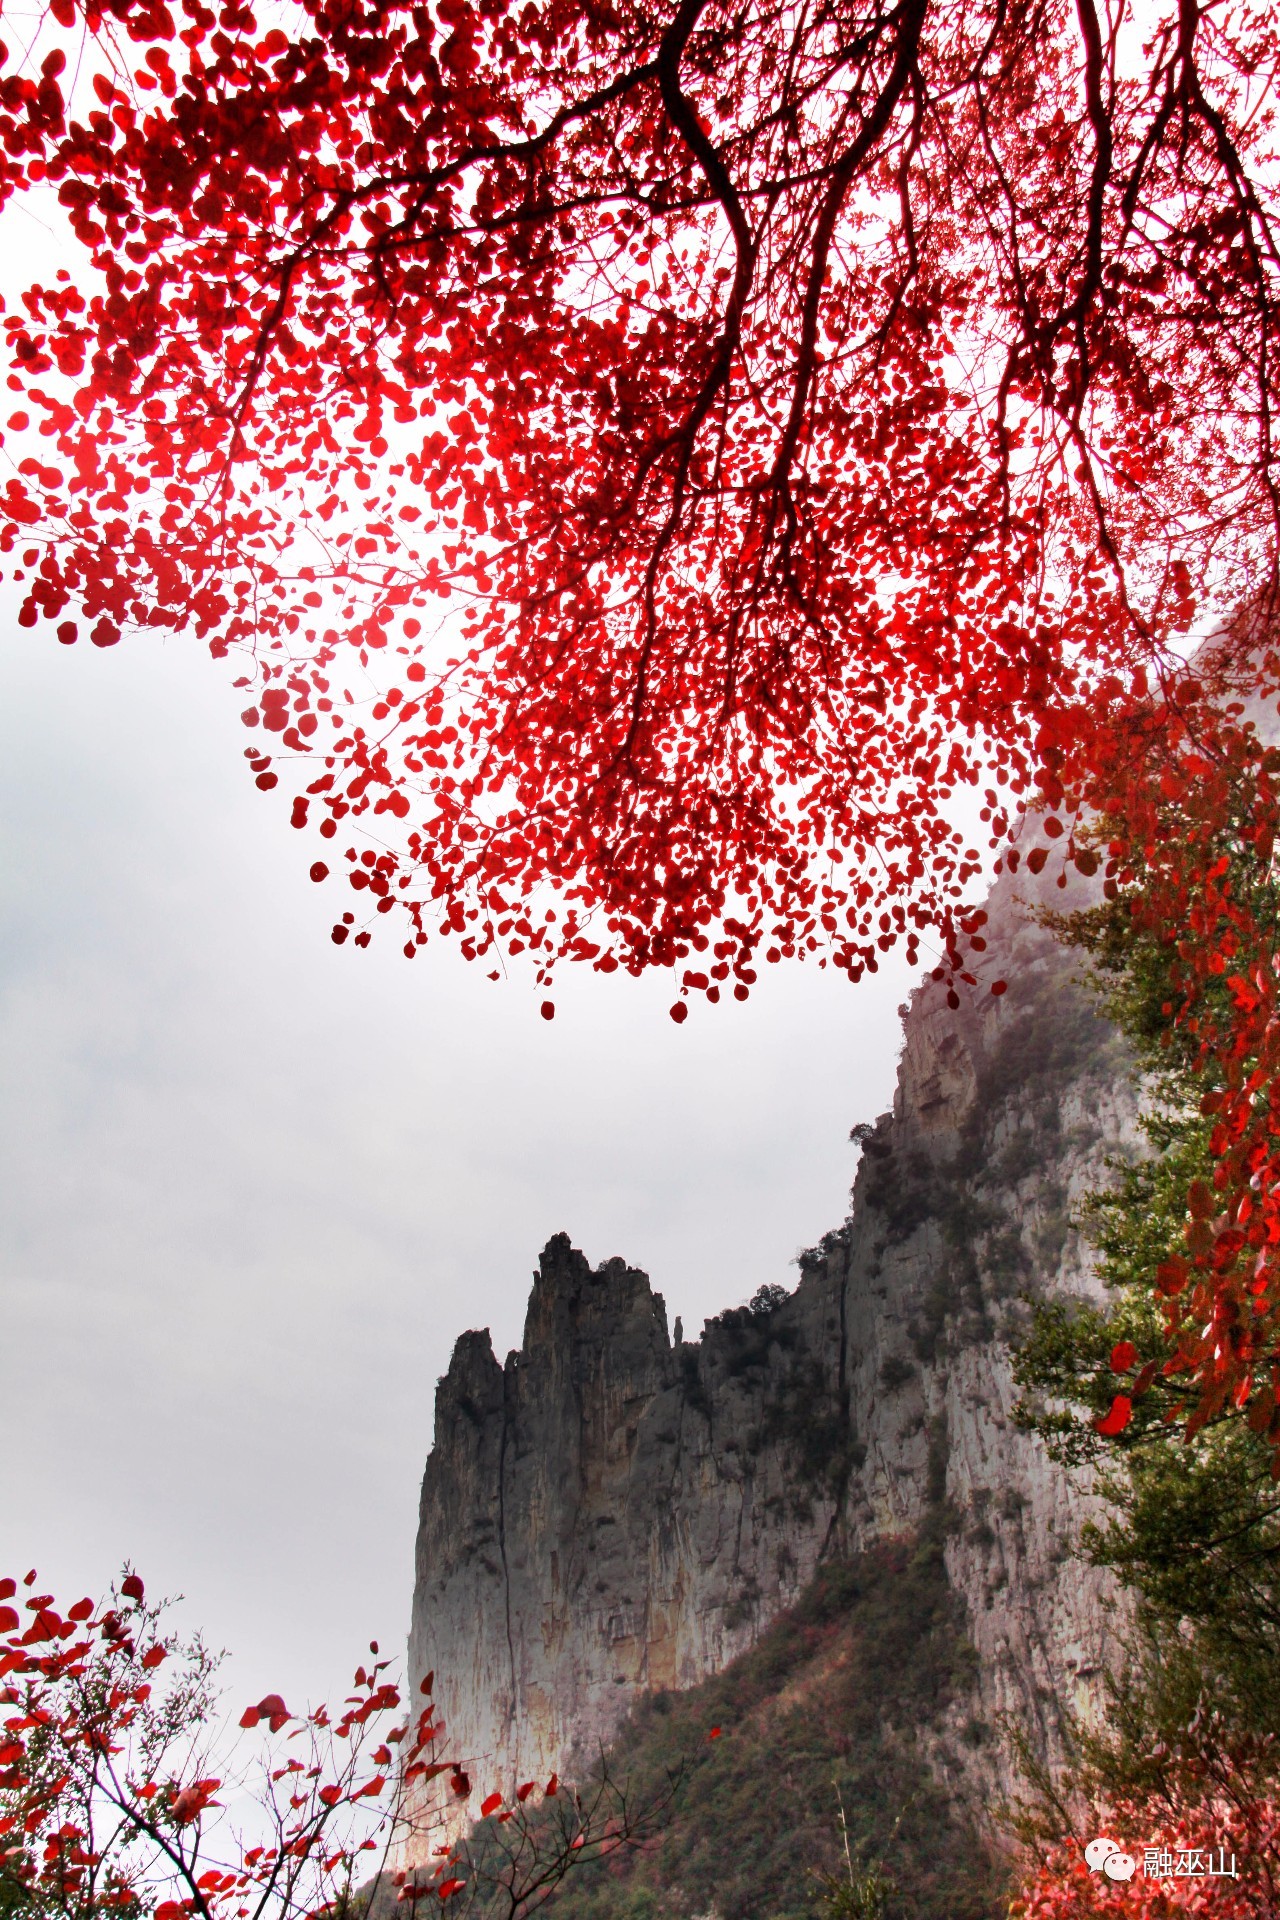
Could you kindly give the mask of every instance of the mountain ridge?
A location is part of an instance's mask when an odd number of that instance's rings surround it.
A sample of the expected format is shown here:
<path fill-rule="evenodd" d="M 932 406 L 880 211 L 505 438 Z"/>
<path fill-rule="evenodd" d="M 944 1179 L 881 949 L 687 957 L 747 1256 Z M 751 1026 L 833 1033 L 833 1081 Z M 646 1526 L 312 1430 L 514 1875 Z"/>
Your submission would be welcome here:
<path fill-rule="evenodd" d="M 478 1783 L 569 1774 L 576 1755 L 605 1749 L 646 1695 L 693 1687 L 727 1668 L 802 1599 L 820 1566 L 920 1530 L 938 1485 L 956 1519 L 941 1554 L 975 1654 L 973 1685 L 928 1735 L 931 1764 L 965 1805 L 979 1811 L 1014 1785 L 1001 1727 L 1012 1723 L 1050 1765 L 1061 1757 L 1063 1709 L 1091 1711 L 1115 1643 L 1116 1590 L 1074 1556 L 1073 1543 L 1093 1505 L 1086 1477 L 1070 1475 L 1014 1424 L 1011 1358 L 1031 1297 L 1097 1296 L 1088 1253 L 1071 1224 L 1072 1206 L 1105 1178 L 1108 1154 L 1137 1151 L 1137 1094 L 1121 1044 L 1075 979 L 1080 963 L 1058 946 L 1006 875 L 991 894 L 975 990 L 957 1012 L 932 978 L 911 996 L 893 1112 L 858 1130 L 863 1150 L 847 1219 L 801 1257 L 800 1283 L 784 1298 L 715 1315 L 696 1341 L 670 1339 L 664 1303 L 645 1275 L 618 1259 L 593 1268 L 562 1234 L 547 1245 L 535 1277 L 522 1346 L 500 1365 L 486 1333 L 464 1334 L 437 1392 L 436 1441 L 424 1477 L 410 1652 L 411 1679 L 434 1667 L 452 1740 Z M 1090 897 L 1078 883 L 1050 897 L 1068 907 Z"/>

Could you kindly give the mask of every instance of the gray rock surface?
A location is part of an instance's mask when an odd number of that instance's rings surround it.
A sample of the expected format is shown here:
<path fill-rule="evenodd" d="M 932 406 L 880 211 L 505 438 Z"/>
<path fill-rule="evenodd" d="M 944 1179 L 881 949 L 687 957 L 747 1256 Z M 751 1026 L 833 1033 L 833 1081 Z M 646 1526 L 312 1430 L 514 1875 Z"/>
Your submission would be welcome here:
<path fill-rule="evenodd" d="M 725 1665 L 800 1593 L 820 1559 L 914 1527 L 928 1502 L 945 1495 L 956 1515 L 945 1556 L 976 1653 L 974 1692 L 936 1742 L 936 1764 L 977 1807 L 1013 1785 L 1000 1722 L 1010 1716 L 1050 1761 L 1058 1757 L 1062 1704 L 1088 1708 L 1114 1644 L 1116 1596 L 1074 1550 L 1090 1492 L 1014 1425 L 1010 1350 L 1026 1320 L 1026 1294 L 1089 1294 L 1097 1288 L 1070 1213 L 1083 1193 L 1105 1180 L 1105 1156 L 1136 1149 L 1136 1097 L 1123 1047 L 1075 980 L 1081 963 L 1030 920 L 1008 875 L 988 900 L 987 948 L 972 965 L 979 983 L 958 1012 L 947 1007 L 945 986 L 928 979 L 904 1010 L 904 1043 L 894 1110 L 867 1130 L 848 1220 L 801 1258 L 800 1285 L 770 1311 L 731 1310 L 706 1324 L 698 1341 L 669 1339 L 664 1303 L 645 1275 L 614 1259 L 595 1269 L 561 1234 L 542 1253 L 520 1350 L 499 1365 L 486 1332 L 464 1333 L 437 1392 L 435 1442 L 423 1483 L 410 1649 L 411 1679 L 435 1668 L 452 1752 L 466 1759 L 477 1793 L 571 1768 L 608 1739 L 639 1689 L 688 1686 Z M 1079 884 L 1049 899 L 1078 905 Z"/>

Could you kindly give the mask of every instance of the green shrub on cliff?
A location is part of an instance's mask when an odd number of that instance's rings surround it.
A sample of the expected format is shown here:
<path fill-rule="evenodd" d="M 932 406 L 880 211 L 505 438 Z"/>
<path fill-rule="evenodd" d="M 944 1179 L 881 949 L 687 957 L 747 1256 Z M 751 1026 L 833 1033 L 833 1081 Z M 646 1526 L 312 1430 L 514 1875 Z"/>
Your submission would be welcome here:
<path fill-rule="evenodd" d="M 611 1773 L 641 1799 L 672 1770 L 683 1769 L 672 1816 L 651 1843 L 571 1875 L 554 1899 L 555 1920 L 665 1920 L 714 1912 L 726 1920 L 808 1920 L 828 1912 L 845 1882 L 880 1901 L 884 1920 L 986 1920 L 1002 1911 L 1000 1874 L 970 1823 L 931 1772 L 922 1736 L 972 1683 L 973 1659 L 941 1558 L 950 1517 L 938 1502 L 918 1533 L 884 1543 L 853 1560 L 825 1565 L 799 1603 L 726 1670 L 685 1693 L 655 1693 L 639 1703 L 606 1760 Z M 848 1810 L 849 1875 L 836 1815 L 839 1804 Z"/>

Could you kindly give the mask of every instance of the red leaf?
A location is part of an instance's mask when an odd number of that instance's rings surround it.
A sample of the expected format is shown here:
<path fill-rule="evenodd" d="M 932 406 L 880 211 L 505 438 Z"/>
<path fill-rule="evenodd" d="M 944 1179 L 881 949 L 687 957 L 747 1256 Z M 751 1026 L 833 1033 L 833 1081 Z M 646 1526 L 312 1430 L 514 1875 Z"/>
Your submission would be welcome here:
<path fill-rule="evenodd" d="M 536 1782 L 531 1781 L 522 1784 L 518 1786 L 516 1794 L 517 1801 L 521 1803 L 525 1802 L 532 1792 L 535 1790 Z"/>
<path fill-rule="evenodd" d="M 481 1817 L 487 1817 L 502 1805 L 502 1795 L 498 1792 L 492 1792 L 482 1802 L 480 1810 Z"/>
<path fill-rule="evenodd" d="M 462 1769 L 455 1767 L 452 1771 L 449 1785 L 455 1795 L 461 1798 L 467 1797 L 471 1790 L 471 1784 L 468 1776 Z"/>
<path fill-rule="evenodd" d="M 559 1785 L 558 1774 L 553 1772 L 544 1790 L 546 1797 L 553 1797 L 558 1793 Z"/>
<path fill-rule="evenodd" d="M 1132 1413 L 1132 1402 L 1126 1395 L 1117 1395 L 1113 1400 L 1112 1405 L 1107 1414 L 1094 1422 L 1096 1430 L 1103 1436 L 1112 1437 L 1120 1433 L 1129 1423 Z"/>
<path fill-rule="evenodd" d="M 137 1603 L 142 1603 L 144 1596 L 144 1588 L 143 1583 L 139 1576 L 134 1573 L 129 1573 L 122 1582 L 120 1590 L 123 1596 Z"/>
<path fill-rule="evenodd" d="M 1111 1352 L 1110 1361 L 1111 1370 L 1116 1373 L 1128 1372 L 1136 1363 L 1138 1359 L 1137 1349 L 1132 1342 L 1125 1340 L 1118 1343 Z"/>
<path fill-rule="evenodd" d="M 1187 1206 L 1194 1219 L 1205 1220 L 1211 1217 L 1215 1210 L 1214 1197 L 1212 1191 L 1205 1181 L 1198 1179 L 1192 1182 L 1187 1195 Z"/>
<path fill-rule="evenodd" d="M 1167 1297 L 1175 1296 L 1185 1289 L 1189 1275 L 1189 1270 L 1185 1261 L 1176 1257 L 1157 1267 L 1156 1280 L 1159 1291 Z"/>
<path fill-rule="evenodd" d="M 0 1606 L 0 1633 L 7 1633 L 16 1631 L 21 1624 L 18 1612 L 9 1606 Z"/>
<path fill-rule="evenodd" d="M 212 1797 L 220 1783 L 219 1779 L 198 1779 L 172 1795 L 171 1808 L 176 1822 L 181 1825 L 190 1824 L 213 1803 Z"/>

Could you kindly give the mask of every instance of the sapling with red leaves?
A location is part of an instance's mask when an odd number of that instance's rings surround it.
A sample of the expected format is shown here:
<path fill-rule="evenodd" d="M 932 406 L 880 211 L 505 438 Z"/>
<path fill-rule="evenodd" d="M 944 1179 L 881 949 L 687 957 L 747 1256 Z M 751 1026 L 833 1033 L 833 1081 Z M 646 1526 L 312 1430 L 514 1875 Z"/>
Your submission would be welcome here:
<path fill-rule="evenodd" d="M 464 1802 L 471 1783 L 442 1747 L 444 1732 L 427 1688 L 409 1719 L 375 1642 L 340 1708 L 291 1712 L 280 1694 L 266 1694 L 229 1728 L 217 1711 L 216 1660 L 198 1638 L 183 1644 L 166 1628 L 165 1607 L 148 1602 L 139 1575 L 129 1570 L 103 1605 L 84 1599 L 62 1610 L 34 1577 L 0 1580 L 0 1906 L 6 1913 L 148 1920 L 298 1920 L 351 1913 L 365 1884 L 395 1885 L 401 1901 L 419 1911 L 423 1900 L 457 1909 L 500 1892 L 510 1920 L 532 1911 L 579 1858 L 634 1842 L 623 1806 L 576 1802 L 572 1818 L 532 1830 L 522 1793 L 505 1813 L 527 1836 L 502 1868 L 477 1877 L 456 1822 L 447 1831 L 431 1783 Z M 501 1793 L 484 1802 L 489 1816 L 507 1807 Z"/>

